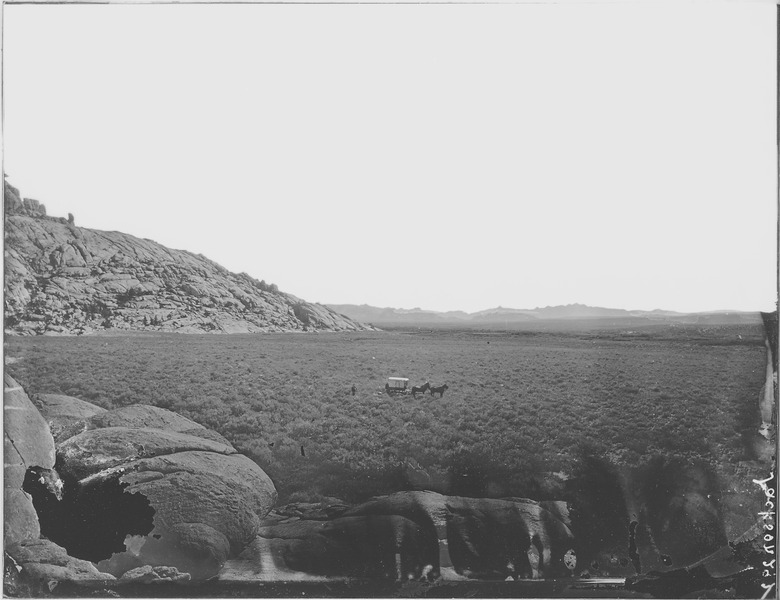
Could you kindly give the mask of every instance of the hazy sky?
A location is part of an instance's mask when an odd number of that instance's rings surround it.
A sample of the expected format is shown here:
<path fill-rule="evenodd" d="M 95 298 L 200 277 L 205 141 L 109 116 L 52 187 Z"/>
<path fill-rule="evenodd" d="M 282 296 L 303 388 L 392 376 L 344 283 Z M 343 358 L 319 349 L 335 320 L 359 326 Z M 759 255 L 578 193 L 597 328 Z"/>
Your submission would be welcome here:
<path fill-rule="evenodd" d="M 608 307 L 691 311 L 717 309 L 773 310 L 776 296 L 777 167 L 776 150 L 776 6 L 771 2 L 603 3 L 431 5 L 198 5 L 4 6 L 4 170 L 23 196 L 41 200 L 53 216 L 75 215 L 77 226 L 125 232 L 207 256 L 233 271 L 243 271 L 312 302 L 473 311 L 501 305 L 518 309 L 577 302 Z"/>

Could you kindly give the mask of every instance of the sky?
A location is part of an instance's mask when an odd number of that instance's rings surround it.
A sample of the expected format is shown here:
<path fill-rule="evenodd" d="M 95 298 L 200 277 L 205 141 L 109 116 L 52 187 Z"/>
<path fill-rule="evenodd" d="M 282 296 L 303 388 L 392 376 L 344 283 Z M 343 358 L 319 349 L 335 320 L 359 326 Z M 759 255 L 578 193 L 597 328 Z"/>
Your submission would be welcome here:
<path fill-rule="evenodd" d="M 575 303 L 626 309 L 709 310 L 774 310 L 777 292 L 776 6 L 771 2 L 625 2 L 621 3 L 201 5 L 5 5 L 3 19 L 3 159 L 8 181 L 59 217 L 72 213 L 78 226 L 119 231 L 202 254 L 235 272 L 245 272 L 311 302 L 366 304 L 385 307 L 477 311 L 497 306 L 526 308 Z"/>

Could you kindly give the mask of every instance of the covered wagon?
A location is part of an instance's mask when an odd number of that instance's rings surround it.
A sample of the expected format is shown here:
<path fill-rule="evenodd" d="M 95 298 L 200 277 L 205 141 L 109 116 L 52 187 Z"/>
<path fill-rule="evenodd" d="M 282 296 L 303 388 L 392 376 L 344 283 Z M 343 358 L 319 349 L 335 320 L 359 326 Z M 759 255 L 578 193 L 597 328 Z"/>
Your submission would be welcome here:
<path fill-rule="evenodd" d="M 409 378 L 395 377 L 389 377 L 384 390 L 390 395 L 398 395 L 409 394 L 411 392 L 408 386 L 409 382 Z"/>

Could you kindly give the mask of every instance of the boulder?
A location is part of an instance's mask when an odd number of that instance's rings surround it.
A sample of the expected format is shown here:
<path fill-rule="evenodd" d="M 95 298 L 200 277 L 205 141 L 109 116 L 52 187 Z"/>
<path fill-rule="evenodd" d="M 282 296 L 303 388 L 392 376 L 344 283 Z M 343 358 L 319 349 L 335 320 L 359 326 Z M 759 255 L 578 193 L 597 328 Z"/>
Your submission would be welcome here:
<path fill-rule="evenodd" d="M 386 496 L 378 497 L 345 512 L 344 516 L 387 514 L 401 515 L 415 522 L 428 531 L 434 529 L 439 547 L 438 564 L 434 563 L 434 574 L 441 570 L 442 576 L 465 575 L 476 578 L 537 577 L 564 576 L 570 574 L 570 568 L 564 564 L 564 558 L 574 547 L 574 540 L 568 521 L 568 511 L 562 502 L 541 503 L 526 499 L 499 500 L 448 496 L 432 492 L 399 492 Z"/>
<path fill-rule="evenodd" d="M 564 554 L 572 549 L 573 538 L 564 525 L 536 503 L 474 498 L 451 498 L 447 503 L 447 535 L 450 557 L 457 573 L 471 577 L 502 579 L 510 576 L 516 579 L 561 576 L 569 574 L 563 564 Z"/>
<path fill-rule="evenodd" d="M 54 438 L 55 443 L 73 436 L 87 429 L 87 423 L 90 418 L 98 414 L 106 411 L 102 408 L 93 404 L 71 396 L 52 394 L 34 394 L 31 399 L 48 423 L 51 432 Z"/>
<path fill-rule="evenodd" d="M 271 480 L 255 463 L 245 456 L 238 454 L 227 456 L 211 452 L 191 451 L 138 461 L 120 478 L 129 494 L 139 493 L 148 498 L 156 513 L 155 522 L 162 525 L 183 527 L 195 523 L 204 524 L 223 534 L 229 543 L 229 549 L 238 554 L 254 538 L 260 526 L 260 519 L 268 513 L 275 502 L 277 495 Z M 197 532 L 189 530 L 190 538 L 197 539 Z"/>
<path fill-rule="evenodd" d="M 258 536 L 238 557 L 226 561 L 218 575 L 219 580 L 225 582 L 249 581 L 256 582 L 313 581 L 344 580 L 344 576 L 322 575 L 296 570 L 286 564 L 285 557 L 289 551 L 289 547 L 296 544 L 300 546 L 320 544 L 319 554 L 326 555 L 329 550 L 320 539 L 316 543 L 312 538 L 308 541 L 281 539 L 274 538 L 270 539 Z"/>
<path fill-rule="evenodd" d="M 438 559 L 435 540 L 425 540 L 427 532 L 411 520 L 395 515 L 366 515 L 351 517 L 342 517 L 327 521 L 307 520 L 261 528 L 255 541 L 235 560 L 228 562 L 220 574 L 222 580 L 252 579 L 261 580 L 274 580 L 320 578 L 379 578 L 397 580 L 420 579 L 432 573 L 432 563 Z"/>
<path fill-rule="evenodd" d="M 6 553 L 12 557 L 21 568 L 21 574 L 33 579 L 44 581 L 110 581 L 115 579 L 112 575 L 101 572 L 90 562 L 72 557 L 61 547 L 53 542 L 46 539 L 28 539 L 6 546 Z"/>
<path fill-rule="evenodd" d="M 438 576 L 441 572 L 441 567 L 452 567 L 447 546 L 446 524 L 447 520 L 446 505 L 447 496 L 435 492 L 423 491 L 407 491 L 374 498 L 343 513 L 343 516 L 380 515 L 397 515 L 402 516 L 415 522 L 427 532 L 425 539 L 436 546 L 437 550 L 435 559 L 432 564 L 432 576 Z"/>
<path fill-rule="evenodd" d="M 296 502 L 274 507 L 274 513 L 281 517 L 290 517 L 311 520 L 326 520 L 340 516 L 350 508 L 344 501 L 336 498 L 326 498 L 319 502 Z"/>
<path fill-rule="evenodd" d="M 532 560 L 532 577 L 564 576 L 570 575 L 576 564 L 574 548 L 575 543 L 571 528 L 571 522 L 567 503 L 562 501 L 537 501 L 521 498 L 509 498 L 518 514 L 528 528 L 532 546 L 531 555 L 538 564 L 534 565 Z"/>
<path fill-rule="evenodd" d="M 704 462 L 656 459 L 642 474 L 635 474 L 634 487 L 642 492 L 642 508 L 640 519 L 655 550 L 668 558 L 668 563 L 677 566 L 689 566 L 728 546 L 728 542 L 718 503 L 721 486 L 710 466 Z M 648 559 L 643 561 L 646 569 L 659 566 Z"/>
<path fill-rule="evenodd" d="M 34 394 L 31 399 L 42 415 L 45 419 L 49 420 L 61 418 L 87 419 L 100 413 L 105 413 L 106 409 L 78 398 L 70 396 L 57 394 Z"/>
<path fill-rule="evenodd" d="M 586 456 L 576 465 L 574 474 L 567 482 L 567 494 L 571 499 L 572 530 L 577 540 L 577 573 L 595 576 L 624 577 L 637 573 L 637 556 L 630 551 L 630 523 L 638 518 L 639 509 L 627 503 L 632 486 L 627 473 L 619 470 L 604 457 Z"/>
<path fill-rule="evenodd" d="M 116 427 L 124 427 L 133 429 L 146 428 L 159 429 L 187 434 L 221 443 L 232 448 L 229 442 L 218 433 L 174 412 L 153 406 L 136 404 L 114 409 L 110 411 L 80 399 L 64 395 L 46 394 L 37 394 L 31 399 L 48 422 L 55 440 L 58 443 L 88 430 Z"/>
<path fill-rule="evenodd" d="M 574 540 L 568 521 L 568 508 L 564 502 L 540 502 L 519 498 L 501 500 L 448 496 L 428 491 L 407 491 L 374 498 L 327 520 L 300 519 L 261 527 L 257 537 L 238 559 L 228 561 L 219 576 L 223 580 L 260 578 L 264 580 L 318 577 L 443 578 L 447 580 L 461 580 L 465 577 L 502 580 L 508 577 L 520 578 L 569 576 L 575 565 Z M 281 507 L 290 514 L 301 511 L 301 516 L 307 516 L 310 505 Z"/>
<path fill-rule="evenodd" d="M 4 198 L 5 213 L 8 214 L 19 212 L 23 209 L 23 206 L 19 190 L 4 180 Z"/>
<path fill-rule="evenodd" d="M 637 467 L 618 467 L 602 457 L 588 457 L 583 460 L 576 476 L 569 480 L 567 492 L 572 499 L 573 530 L 578 540 L 578 557 L 581 561 L 580 569 L 586 569 L 593 575 L 621 577 L 694 565 L 716 553 L 728 553 L 728 540 L 721 511 L 720 499 L 724 487 L 711 465 L 704 461 L 657 456 Z M 726 568 L 725 563 L 718 571 Z"/>
<path fill-rule="evenodd" d="M 22 490 L 5 488 L 4 493 L 4 537 L 6 544 L 40 536 L 40 526 L 38 516 L 33 504 L 31 496 Z"/>
<path fill-rule="evenodd" d="M 444 526 L 446 522 L 446 503 L 449 497 L 439 493 L 427 491 L 405 491 L 383 496 L 375 497 L 361 504 L 346 511 L 343 516 L 351 516 L 377 514 L 398 514 L 416 521 L 428 519 L 437 526 Z"/>
<path fill-rule="evenodd" d="M 128 496 L 145 498 L 153 512 L 148 529 L 131 544 L 125 539 L 126 550 L 114 554 L 98 564 L 106 571 L 120 574 L 131 568 L 143 565 L 167 565 L 192 574 L 193 580 L 213 576 L 228 558 L 238 555 L 255 537 L 260 526 L 260 520 L 272 507 L 276 494 L 272 482 L 259 467 L 243 455 L 222 455 L 209 452 L 184 452 L 135 462 L 116 480 Z"/>
<path fill-rule="evenodd" d="M 24 210 L 29 216 L 34 217 L 46 217 L 46 209 L 44 205 L 37 200 L 28 198 L 24 198 L 22 202 Z"/>
<path fill-rule="evenodd" d="M 99 563 L 100 568 L 117 576 L 139 567 L 173 567 L 197 580 L 213 576 L 228 558 L 237 556 L 256 536 L 262 519 L 271 509 L 277 498 L 275 487 L 263 470 L 215 433 L 173 412 L 141 405 L 135 405 L 95 414 L 82 422 L 85 430 L 58 443 L 59 468 L 71 487 L 59 514 L 51 524 L 51 530 L 73 555 Z"/>
<path fill-rule="evenodd" d="M 150 428 L 183 433 L 222 443 L 226 446 L 232 447 L 226 439 L 218 433 L 175 412 L 149 405 L 134 404 L 109 411 L 104 411 L 91 417 L 87 425 L 88 429 L 115 427 L 140 428 Z"/>
<path fill-rule="evenodd" d="M 88 430 L 60 443 L 58 453 L 62 463 L 61 472 L 63 476 L 81 480 L 105 470 L 114 468 L 139 459 L 195 450 L 203 450 L 223 454 L 232 454 L 236 452 L 232 446 L 187 434 L 148 428 L 135 429 L 123 427 L 109 427 L 102 429 Z"/>
<path fill-rule="evenodd" d="M 6 215 L 19 214 L 34 217 L 46 217 L 46 207 L 38 201 L 33 199 L 27 198 L 22 199 L 18 189 L 9 184 L 7 181 L 4 181 L 4 197 L 5 211 Z"/>
<path fill-rule="evenodd" d="M 55 463 L 54 441 L 45 420 L 32 403 L 20 385 L 6 373 L 4 381 L 4 541 L 6 545 L 26 539 L 39 537 L 40 529 L 38 520 L 31 496 L 22 490 L 28 470 L 33 469 L 52 470 Z"/>
<path fill-rule="evenodd" d="M 146 565 L 129 571 L 123 574 L 119 581 L 123 584 L 128 583 L 151 583 L 174 582 L 183 582 L 190 581 L 191 577 L 188 573 L 180 573 L 176 568 L 172 567 L 160 566 L 154 567 Z"/>
<path fill-rule="evenodd" d="M 4 433 L 5 467 L 5 487 L 21 487 L 26 469 L 33 466 L 52 469 L 55 462 L 55 444 L 45 420 L 19 384 L 6 373 L 4 380 Z"/>

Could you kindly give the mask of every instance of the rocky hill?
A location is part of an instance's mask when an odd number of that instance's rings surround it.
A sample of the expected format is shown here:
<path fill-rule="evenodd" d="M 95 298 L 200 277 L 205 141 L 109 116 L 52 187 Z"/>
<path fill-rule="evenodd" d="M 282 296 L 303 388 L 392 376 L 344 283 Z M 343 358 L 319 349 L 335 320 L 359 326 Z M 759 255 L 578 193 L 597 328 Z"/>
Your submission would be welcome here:
<path fill-rule="evenodd" d="M 45 206 L 34 200 L 22 199 L 14 187 L 5 182 L 5 331 L 9 334 L 85 334 L 107 329 L 124 330 L 149 330 L 190 333 L 237 333 L 287 331 L 335 331 L 371 329 L 322 305 L 309 303 L 243 273 L 235 274 L 203 256 L 180 250 L 172 250 L 152 241 L 117 232 L 106 232 L 77 227 L 72 216 L 67 219 L 47 216 Z"/>

